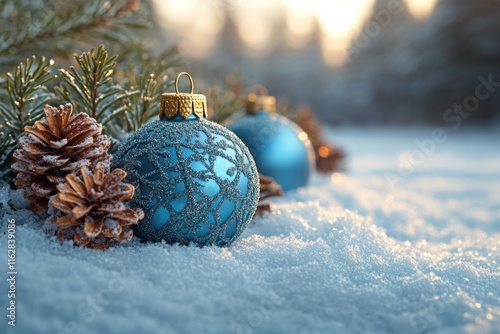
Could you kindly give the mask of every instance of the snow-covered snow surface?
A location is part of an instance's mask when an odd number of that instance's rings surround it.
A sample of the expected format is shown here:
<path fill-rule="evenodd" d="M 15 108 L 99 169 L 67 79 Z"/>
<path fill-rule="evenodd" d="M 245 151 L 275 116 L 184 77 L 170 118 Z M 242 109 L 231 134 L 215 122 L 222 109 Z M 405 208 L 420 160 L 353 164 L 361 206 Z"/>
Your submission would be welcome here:
<path fill-rule="evenodd" d="M 328 175 L 313 174 L 310 186 L 273 201 L 274 212 L 258 218 L 230 248 L 169 246 L 165 244 L 141 244 L 137 240 L 127 245 L 116 246 L 105 252 L 76 248 L 69 243 L 63 244 L 44 233 L 39 220 L 27 210 L 12 211 L 7 201 L 19 207 L 25 204 L 20 193 L 1 189 L 0 267 L 3 273 L 0 282 L 1 333 L 125 333 L 464 333 L 500 333 L 500 129 L 462 129 L 447 133 L 445 142 L 430 144 L 432 129 L 413 130 L 344 128 L 328 130 L 328 136 L 348 152 L 347 173 Z M 16 328 L 7 326 L 7 248 L 6 225 L 9 219 L 16 219 L 17 244 Z M 414 140 L 420 141 L 421 150 Z"/>

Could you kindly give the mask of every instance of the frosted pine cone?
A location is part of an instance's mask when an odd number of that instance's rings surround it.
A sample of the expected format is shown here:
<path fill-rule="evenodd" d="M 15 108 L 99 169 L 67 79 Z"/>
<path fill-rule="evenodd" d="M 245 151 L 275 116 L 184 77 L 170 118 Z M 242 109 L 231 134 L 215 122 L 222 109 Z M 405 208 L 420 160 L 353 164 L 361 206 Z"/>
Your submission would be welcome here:
<path fill-rule="evenodd" d="M 110 245 L 110 241 L 123 242 L 130 241 L 134 235 L 129 225 L 136 224 L 144 215 L 142 210 L 127 208 L 123 202 L 131 199 L 134 194 L 134 186 L 121 182 L 127 175 L 125 171 L 118 169 L 109 172 L 109 163 L 98 162 L 92 173 L 88 168 L 82 168 L 79 176 L 72 174 L 67 175 L 64 183 L 57 186 L 58 193 L 50 199 L 50 205 L 61 212 L 55 219 L 58 226 L 57 238 L 65 240 L 73 240 L 76 245 L 89 247 L 97 249 L 107 249 Z"/>
<path fill-rule="evenodd" d="M 45 105 L 45 117 L 31 126 L 24 127 L 25 134 L 19 139 L 19 148 L 15 151 L 13 156 L 16 161 L 10 169 L 17 173 L 15 184 L 17 188 L 24 190 L 24 195 L 30 202 L 30 208 L 34 211 L 47 210 L 47 205 L 50 197 L 56 193 L 56 185 L 64 181 L 66 175 L 83 167 L 91 167 L 100 161 L 107 161 L 111 159 L 107 151 L 110 143 L 106 135 L 102 135 L 102 125 L 86 114 L 82 113 L 71 115 L 73 106 L 69 103 L 58 108 Z"/>

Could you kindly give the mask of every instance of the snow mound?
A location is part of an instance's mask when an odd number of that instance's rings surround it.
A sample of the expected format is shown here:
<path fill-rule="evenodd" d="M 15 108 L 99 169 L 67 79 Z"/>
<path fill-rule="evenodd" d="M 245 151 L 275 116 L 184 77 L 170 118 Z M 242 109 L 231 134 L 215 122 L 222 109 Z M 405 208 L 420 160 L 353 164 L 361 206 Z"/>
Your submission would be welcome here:
<path fill-rule="evenodd" d="M 5 316 L 0 325 L 0 333 L 382 333 L 500 333 L 500 212 L 498 208 L 500 188 L 500 168 L 500 157 L 496 156 L 498 133 L 454 136 L 398 187 L 388 186 L 386 172 L 397 172 L 399 158 L 407 150 L 411 151 L 414 137 L 425 136 L 425 132 L 398 134 L 385 131 L 348 129 L 331 132 L 335 140 L 350 152 L 349 174 L 314 175 L 310 186 L 273 201 L 273 212 L 256 219 L 230 248 L 169 246 L 165 244 L 142 244 L 136 240 L 129 244 L 116 246 L 105 252 L 73 247 L 70 242 L 62 243 L 46 234 L 38 217 L 22 207 L 27 206 L 19 191 L 1 189 L 0 263 L 3 269 L 7 264 L 7 221 L 16 219 L 17 263 L 16 328 L 7 326 Z M 0 284 L 2 309 L 5 313 L 7 282 L 3 279 Z M 375 158 L 367 146 L 388 141 L 393 143 L 380 148 Z M 465 144 L 474 141 L 492 144 L 479 150 Z"/>

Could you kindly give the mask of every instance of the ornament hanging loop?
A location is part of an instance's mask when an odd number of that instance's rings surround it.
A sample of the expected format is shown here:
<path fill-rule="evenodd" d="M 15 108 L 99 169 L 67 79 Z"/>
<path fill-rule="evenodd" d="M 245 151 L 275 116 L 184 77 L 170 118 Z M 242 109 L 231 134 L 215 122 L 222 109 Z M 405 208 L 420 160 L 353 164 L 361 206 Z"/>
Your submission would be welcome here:
<path fill-rule="evenodd" d="M 259 92 L 261 96 L 268 96 L 268 91 L 266 87 L 260 84 L 255 84 L 257 85 L 252 86 L 249 92 L 248 98 L 251 95 L 256 95 L 256 92 Z"/>
<path fill-rule="evenodd" d="M 160 109 L 159 114 L 160 119 L 163 117 L 170 119 L 177 115 L 179 115 L 186 119 L 195 114 L 199 119 L 207 117 L 207 112 L 206 97 L 201 94 L 193 94 L 194 90 L 194 83 L 192 78 L 188 72 L 180 72 L 175 79 L 175 93 L 165 93 L 161 95 Z M 178 82 L 181 76 L 187 75 L 190 82 L 190 89 L 189 93 L 183 93 L 179 92 Z"/>
<path fill-rule="evenodd" d="M 266 112 L 271 113 L 275 112 L 276 106 L 276 101 L 275 97 L 268 95 L 268 90 L 262 85 L 259 84 L 252 86 L 249 93 L 247 97 L 246 109 L 247 113 L 255 114 L 262 110 Z M 257 95 L 256 92 L 260 92 L 260 95 Z"/>
<path fill-rule="evenodd" d="M 188 78 L 190 82 L 190 90 L 189 94 L 193 94 L 194 90 L 194 83 L 192 78 L 189 73 L 185 72 L 182 72 L 178 74 L 175 80 L 175 86 L 176 94 L 179 94 L 178 82 L 180 77 L 183 75 L 186 75 Z"/>

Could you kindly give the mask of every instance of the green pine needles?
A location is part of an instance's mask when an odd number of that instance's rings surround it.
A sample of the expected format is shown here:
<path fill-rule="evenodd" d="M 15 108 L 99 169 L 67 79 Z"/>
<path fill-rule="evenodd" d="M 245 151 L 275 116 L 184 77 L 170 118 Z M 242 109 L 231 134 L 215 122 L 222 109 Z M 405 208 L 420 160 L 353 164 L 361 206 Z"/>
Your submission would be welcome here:
<path fill-rule="evenodd" d="M 47 58 L 69 58 L 73 52 L 87 50 L 92 46 L 104 43 L 109 47 L 113 46 L 117 53 L 123 54 L 122 49 L 128 49 L 128 44 L 141 39 L 151 25 L 151 11 L 147 2 L 138 0 L 74 0 L 70 1 L 58 0 L 0 0 L 0 71 L 7 71 L 18 63 L 20 58 L 28 57 L 33 54 L 43 53 Z"/>
<path fill-rule="evenodd" d="M 22 133 L 25 126 L 31 125 L 43 116 L 43 106 L 55 100 L 55 94 L 49 91 L 46 85 L 56 77 L 50 73 L 50 67 L 55 63 L 51 60 L 47 61 L 43 57 L 38 59 L 34 56 L 20 63 L 13 73 L 7 73 L 7 79 L 0 92 L 0 177 L 4 177 L 8 174 L 13 152 L 16 148 L 17 140 Z"/>
<path fill-rule="evenodd" d="M 110 138 L 114 148 L 131 133 L 158 113 L 158 95 L 167 90 L 172 83 L 173 66 L 178 64 L 178 55 L 174 48 L 159 54 L 152 52 L 149 46 L 156 44 L 157 33 L 151 29 L 153 21 L 149 2 L 138 0 L 76 0 L 72 1 L 52 0 L 0 0 L 0 179 L 11 182 L 13 177 L 10 171 L 12 156 L 24 128 L 31 125 L 44 116 L 43 108 L 45 104 L 57 105 L 71 102 L 76 112 L 87 113 L 103 125 L 103 130 Z M 93 45 L 106 44 L 95 49 Z"/>
<path fill-rule="evenodd" d="M 125 69 L 119 69 L 116 75 L 121 84 L 130 92 L 138 92 L 138 94 L 133 95 L 131 99 L 133 103 L 128 106 L 130 109 L 124 124 L 118 124 L 129 132 L 135 132 L 145 123 L 158 115 L 160 104 L 160 100 L 159 96 L 163 93 L 170 91 L 173 86 L 173 80 L 170 79 L 169 74 L 173 75 L 171 68 L 181 64 L 177 57 L 177 52 L 176 48 L 171 48 L 156 57 L 144 52 L 140 57 L 142 61 L 137 63 L 130 63 Z"/>
<path fill-rule="evenodd" d="M 74 56 L 76 64 L 68 69 L 59 69 L 57 75 L 51 71 L 54 61 L 43 58 L 38 59 L 34 56 L 19 64 L 14 72 L 7 74 L 6 84 L 0 88 L 1 101 L 0 106 L 0 140 L 0 175 L 4 180 L 11 181 L 10 168 L 13 152 L 17 146 L 17 141 L 23 133 L 23 129 L 43 117 L 43 106 L 48 103 L 56 104 L 71 103 L 76 111 L 86 113 L 103 125 L 103 130 L 110 138 L 113 144 L 120 144 L 130 133 L 135 131 L 158 114 L 159 104 L 159 95 L 167 90 L 172 83 L 169 72 L 173 69 L 165 58 L 172 57 L 175 52 L 171 51 L 156 58 L 145 56 L 150 63 L 134 67 L 127 65 L 121 69 L 117 68 L 116 56 L 110 56 L 103 45 L 98 48 Z M 147 70 L 155 65 L 159 65 L 147 73 L 139 73 L 140 70 Z"/>
<path fill-rule="evenodd" d="M 162 53 L 151 47 L 159 44 L 157 30 L 149 29 L 154 26 L 149 2 L 138 0 L 0 0 L 0 180 L 12 183 L 13 178 L 10 167 L 13 162 L 12 156 L 25 127 L 31 125 L 44 116 L 43 108 L 45 104 L 57 105 L 71 102 L 75 111 L 87 113 L 103 125 L 103 131 L 112 140 L 112 153 L 127 136 L 158 115 L 160 99 L 159 95 L 170 90 L 173 83 L 174 68 L 182 64 L 175 48 L 168 48 Z M 214 109 L 225 109 L 223 114 L 213 114 L 214 120 L 221 122 L 242 104 L 240 95 L 221 87 L 214 87 L 206 91 L 209 104 L 213 102 Z M 97 48 L 91 46 L 105 44 Z"/>
<path fill-rule="evenodd" d="M 55 87 L 55 91 L 60 98 L 66 102 L 72 103 L 76 112 L 85 112 L 102 124 L 107 133 L 116 140 L 121 137 L 117 127 L 111 122 L 118 117 L 122 117 L 128 111 L 132 110 L 131 106 L 135 99 L 141 92 L 137 90 L 127 90 L 117 83 L 113 82 L 113 75 L 116 65 L 116 56 L 109 57 L 103 45 L 96 50 L 93 49 L 80 55 L 75 55 L 75 60 L 78 65 L 78 68 L 71 66 L 69 70 L 62 69 L 58 70 L 64 82 L 59 86 Z"/>
<path fill-rule="evenodd" d="M 47 91 L 46 84 L 55 78 L 50 72 L 50 67 L 55 63 L 51 60 L 47 61 L 43 57 L 38 60 L 33 56 L 20 63 L 17 67 L 14 73 L 7 73 L 7 94 L 9 98 L 10 106 L 7 106 L 0 102 L 0 109 L 1 115 L 6 121 L 6 125 L 14 131 L 21 131 L 26 124 L 30 124 L 42 117 L 43 113 L 42 109 L 43 105 L 54 99 L 54 94 Z"/>

